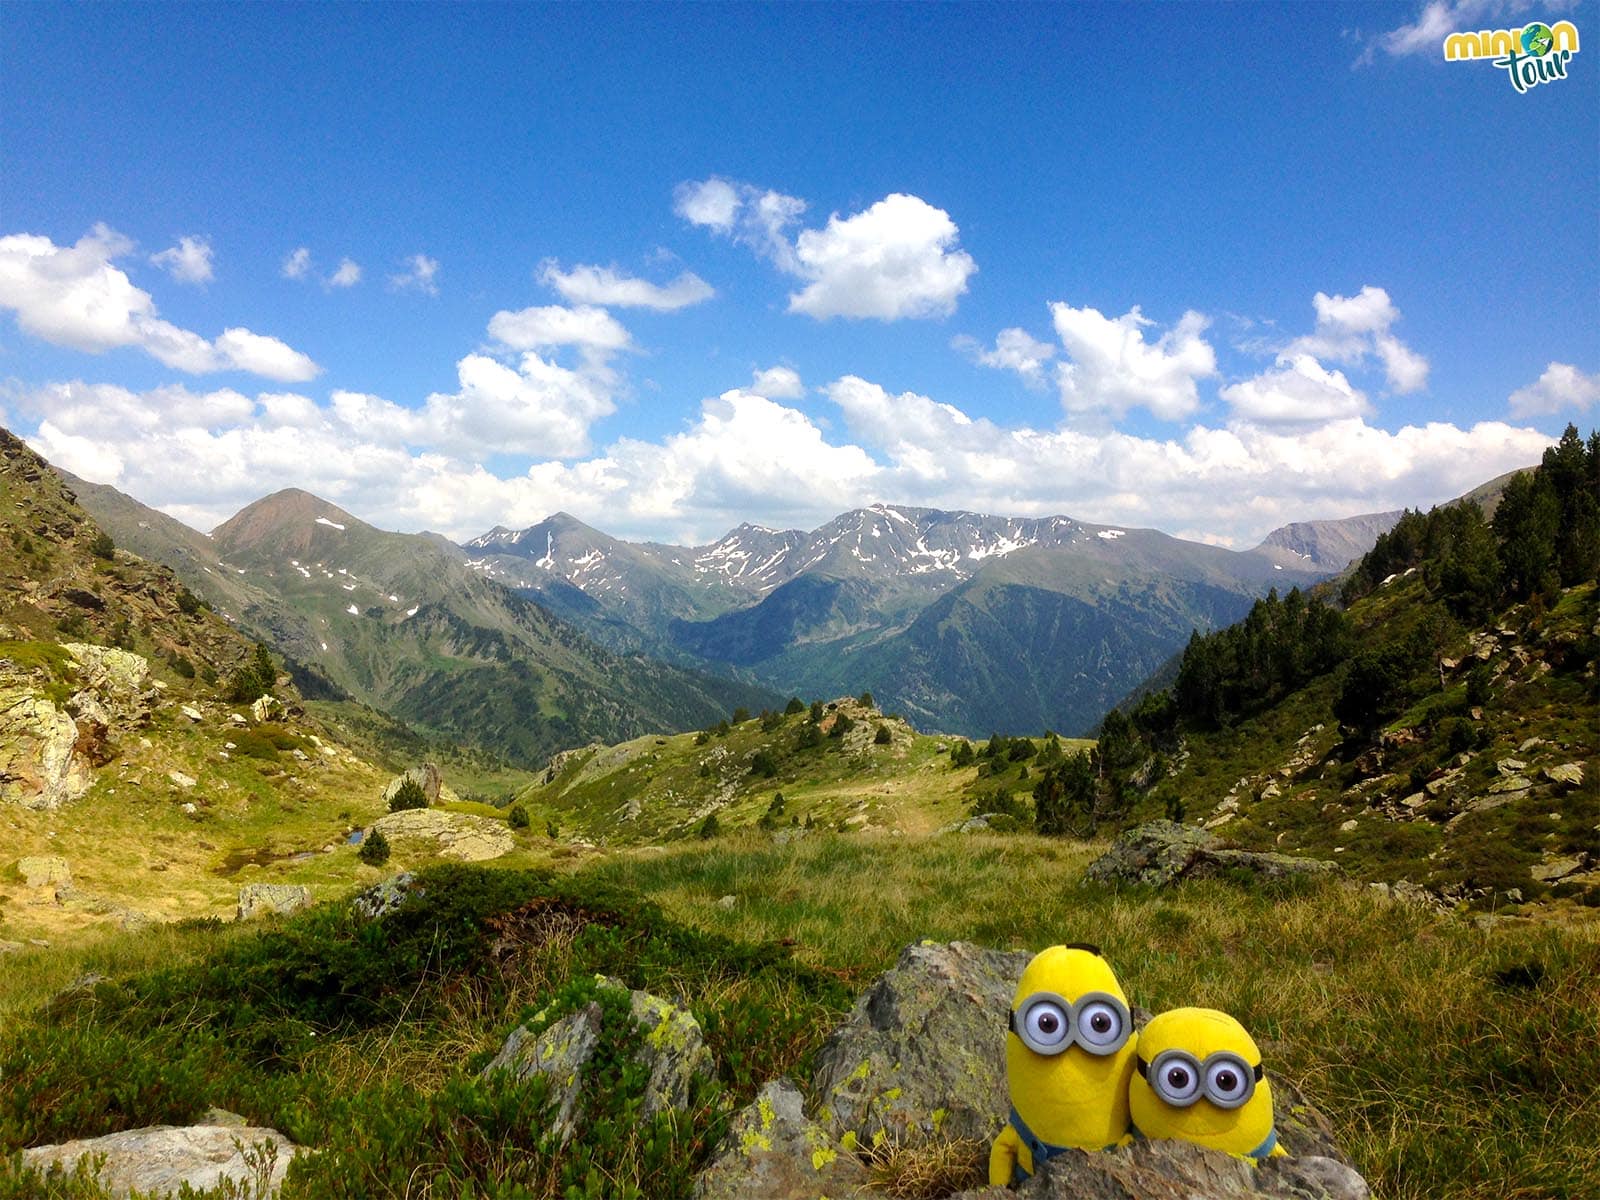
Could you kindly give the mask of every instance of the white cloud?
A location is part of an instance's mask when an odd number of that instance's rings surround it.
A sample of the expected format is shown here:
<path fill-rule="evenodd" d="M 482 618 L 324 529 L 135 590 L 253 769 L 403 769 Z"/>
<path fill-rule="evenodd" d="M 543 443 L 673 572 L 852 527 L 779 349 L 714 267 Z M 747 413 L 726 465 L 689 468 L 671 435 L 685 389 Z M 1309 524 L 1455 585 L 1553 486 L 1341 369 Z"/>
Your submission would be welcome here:
<path fill-rule="evenodd" d="M 1569 407 L 1581 412 L 1600 402 L 1600 374 L 1586 374 L 1571 364 L 1551 362 L 1536 382 L 1514 391 L 1508 399 L 1511 415 L 1521 418 L 1530 416 L 1551 415 Z"/>
<path fill-rule="evenodd" d="M 656 285 L 644 280 L 620 274 L 615 268 L 580 265 L 564 273 L 556 262 L 547 262 L 541 268 L 540 279 L 571 303 L 623 307 L 644 307 L 659 311 L 674 311 L 706 301 L 715 295 L 714 289 L 696 274 L 685 271 L 667 285 Z"/>
<path fill-rule="evenodd" d="M 1091 307 L 1077 308 L 1058 301 L 1050 305 L 1056 332 L 1071 361 L 1057 364 L 1057 381 L 1063 405 L 1069 413 L 1105 413 L 1118 420 L 1134 407 L 1143 407 L 1159 418 L 1171 421 L 1188 417 L 1200 407 L 1196 381 L 1216 374 L 1216 358 L 1212 347 L 1201 336 L 1209 322 L 1200 313 L 1189 311 L 1154 343 L 1146 343 L 1143 330 L 1153 326 L 1137 305 L 1121 317 L 1109 318 Z"/>
<path fill-rule="evenodd" d="M 133 283 L 114 261 L 133 252 L 132 242 L 99 223 L 72 247 L 58 247 L 47 237 L 22 234 L 0 238 L 0 305 L 14 310 L 21 329 L 50 343 L 94 354 L 121 347 L 138 347 L 167 366 L 194 374 L 239 369 L 286 382 L 302 382 L 320 372 L 314 361 L 277 340 L 240 328 L 229 329 L 214 342 L 160 319 L 152 297 Z"/>
<path fill-rule="evenodd" d="M 286 256 L 281 267 L 281 273 L 284 278 L 299 280 L 306 277 L 311 267 L 311 256 L 308 248 L 303 246 L 295 249 Z"/>
<path fill-rule="evenodd" d="M 674 212 L 692 224 L 709 229 L 751 248 L 789 273 L 796 270 L 794 250 L 787 233 L 788 228 L 797 222 L 808 206 L 803 200 L 772 190 L 763 190 L 746 183 L 735 183 L 716 176 L 703 181 L 682 183 L 675 189 Z"/>
<path fill-rule="evenodd" d="M 362 279 L 362 270 L 357 263 L 347 257 L 342 259 L 339 266 L 332 276 L 327 281 L 329 287 L 346 288 L 353 286 Z"/>
<path fill-rule="evenodd" d="M 1317 316 L 1314 332 L 1296 339 L 1282 352 L 1286 355 L 1309 354 L 1321 360 L 1347 365 L 1361 365 L 1370 354 L 1382 361 L 1389 384 L 1398 394 L 1410 393 L 1425 387 L 1429 370 L 1428 360 L 1407 347 L 1389 331 L 1401 315 L 1384 289 L 1366 284 L 1355 297 L 1331 296 L 1319 291 L 1312 299 Z"/>
<path fill-rule="evenodd" d="M 769 400 L 798 399 L 804 396 L 806 390 L 798 372 L 789 367 L 780 365 L 753 372 L 753 380 L 748 390 Z"/>
<path fill-rule="evenodd" d="M 1415 20 L 1383 33 L 1369 40 L 1356 65 L 1369 65 L 1373 60 L 1380 49 L 1391 58 L 1422 54 L 1443 59 L 1442 42 L 1448 34 L 1460 31 L 1475 31 L 1492 22 L 1524 15 L 1534 7 L 1533 0 L 1427 0 Z M 1554 11 L 1568 7 L 1566 0 L 1544 1 L 1544 9 Z"/>
<path fill-rule="evenodd" d="M 432 296 L 438 296 L 438 288 L 435 278 L 440 265 L 438 261 L 422 253 L 418 253 L 403 260 L 404 271 L 389 276 L 389 284 L 392 290 L 400 291 L 413 290 Z"/>
<path fill-rule="evenodd" d="M 573 308 L 551 305 L 496 313 L 489 322 L 488 331 L 499 342 L 515 350 L 534 350 L 574 345 L 593 357 L 603 358 L 630 346 L 630 337 L 625 327 L 603 309 L 585 305 Z"/>
<path fill-rule="evenodd" d="M 896 193 L 882 199 L 863 212 L 842 220 L 836 213 L 822 230 L 802 230 L 796 243 L 797 273 L 811 281 L 803 290 L 790 296 L 789 310 L 821 319 L 837 316 L 889 320 L 950 315 L 977 267 L 970 255 L 956 248 L 959 231 L 947 213 L 914 196 Z"/>
<path fill-rule="evenodd" d="M 214 277 L 212 248 L 206 238 L 194 236 L 182 236 L 174 247 L 150 256 L 150 262 L 165 269 L 178 282 L 201 284 L 211 281 Z"/>
<path fill-rule="evenodd" d="M 1005 369 L 1017 372 L 1029 386 L 1042 387 L 1044 382 L 1044 366 L 1057 353 L 1054 345 L 1037 340 L 1021 328 L 1014 327 L 1000 330 L 992 350 L 984 348 L 976 339 L 964 334 L 952 340 L 952 347 L 980 365 L 996 369 Z"/>
<path fill-rule="evenodd" d="M 894 193 L 848 218 L 834 213 L 822 229 L 802 229 L 792 242 L 788 233 L 807 209 L 802 199 L 713 176 L 705 181 L 680 183 L 675 193 L 675 212 L 685 220 L 749 246 L 787 273 L 805 281 L 805 287 L 789 296 L 789 310 L 821 319 L 840 317 L 892 320 L 944 316 L 951 313 L 977 267 L 971 256 L 957 246 L 959 230 L 948 214 L 913 195 Z"/>
<path fill-rule="evenodd" d="M 525 359 L 520 369 L 470 354 L 459 365 L 460 387 L 411 409 L 373 396 L 337 391 L 324 402 L 293 393 L 194 392 L 174 387 L 143 393 L 81 382 L 0 394 L 8 409 L 39 421 L 31 442 L 42 454 L 92 479 L 106 480 L 198 527 L 209 528 L 264 493 L 292 484 L 324 496 L 382 527 L 473 535 L 496 524 L 528 525 L 561 508 L 620 536 L 690 543 L 709 541 L 742 520 L 812 528 L 844 509 L 878 500 L 1021 515 L 1062 514 L 1123 527 L 1154 526 L 1248 547 L 1280 523 L 1436 503 L 1457 496 L 1498 473 L 1535 462 L 1550 439 L 1537 431 L 1489 421 L 1466 429 L 1440 423 L 1384 431 L 1354 415 L 1309 426 L 1236 420 L 1224 429 L 1198 425 L 1173 438 L 1146 438 L 1118 432 L 1005 428 L 914 392 L 897 394 L 850 375 L 824 387 L 849 432 L 829 432 L 799 410 L 741 388 L 706 401 L 688 428 L 655 441 L 624 437 L 594 452 L 582 450 L 587 416 L 608 410 L 604 392 L 582 392 L 583 380 Z M 537 460 L 527 470 L 501 477 L 482 465 L 486 454 L 515 447 Z"/>
<path fill-rule="evenodd" d="M 1220 390 L 1220 395 L 1230 405 L 1235 418 L 1268 426 L 1324 423 L 1329 421 L 1371 415 L 1372 409 L 1361 392 L 1352 387 L 1341 371 L 1325 369 L 1312 355 L 1300 354 L 1279 359 L 1275 369 Z"/>

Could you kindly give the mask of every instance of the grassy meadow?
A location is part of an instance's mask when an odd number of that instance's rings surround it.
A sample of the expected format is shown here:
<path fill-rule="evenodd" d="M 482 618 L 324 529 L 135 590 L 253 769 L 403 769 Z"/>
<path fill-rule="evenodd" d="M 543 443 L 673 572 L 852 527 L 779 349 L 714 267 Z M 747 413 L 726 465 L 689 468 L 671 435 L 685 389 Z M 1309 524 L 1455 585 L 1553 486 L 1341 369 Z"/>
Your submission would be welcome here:
<path fill-rule="evenodd" d="M 1600 924 L 1569 910 L 1564 921 L 1451 916 L 1339 883 L 1275 890 L 1210 880 L 1165 892 L 1084 885 L 1080 872 L 1100 846 L 1028 836 L 816 832 L 781 846 L 756 833 L 565 859 L 534 870 L 447 868 L 417 911 L 368 927 L 329 904 L 261 932 L 201 923 L 10 956 L 0 990 L 0 1150 L 162 1120 L 192 1120 L 213 1103 L 273 1126 L 306 1145 L 328 1148 L 295 1166 L 286 1196 L 684 1196 L 732 1113 L 774 1074 L 808 1079 L 811 1056 L 851 1002 L 909 941 L 963 939 L 1006 949 L 1082 940 L 1102 945 L 1133 1000 L 1154 1011 L 1189 1003 L 1233 1012 L 1260 1041 L 1270 1067 L 1298 1084 L 1324 1111 L 1379 1198 L 1595 1197 L 1600 1171 L 1600 1027 Z M 580 1004 L 596 968 L 687 1001 L 708 1031 L 720 1077 L 683 1121 L 629 1122 L 638 1082 L 620 1070 L 591 1103 L 591 1134 L 563 1153 L 542 1142 L 539 1088 L 511 1089 L 472 1078 L 518 1018 Z M 15 1170 L 0 1174 L 0 1197 L 95 1195 L 85 1184 L 43 1184 Z M 49 1000 L 88 969 L 123 980 Z M 517 947 L 510 957 L 489 953 L 490 930 Z"/>

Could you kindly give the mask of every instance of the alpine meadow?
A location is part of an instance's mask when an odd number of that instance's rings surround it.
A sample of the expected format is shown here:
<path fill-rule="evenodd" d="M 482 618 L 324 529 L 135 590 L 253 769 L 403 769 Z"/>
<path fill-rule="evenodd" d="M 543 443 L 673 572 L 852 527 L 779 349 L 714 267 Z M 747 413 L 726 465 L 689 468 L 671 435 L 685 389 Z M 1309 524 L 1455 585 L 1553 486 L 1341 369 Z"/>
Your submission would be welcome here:
<path fill-rule="evenodd" d="M 245 6 L 0 5 L 0 1200 L 1600 1200 L 1600 258 L 1597 0 L 1377 0 L 1239 4 L 483 3 L 312 6 L 273 1 Z"/>

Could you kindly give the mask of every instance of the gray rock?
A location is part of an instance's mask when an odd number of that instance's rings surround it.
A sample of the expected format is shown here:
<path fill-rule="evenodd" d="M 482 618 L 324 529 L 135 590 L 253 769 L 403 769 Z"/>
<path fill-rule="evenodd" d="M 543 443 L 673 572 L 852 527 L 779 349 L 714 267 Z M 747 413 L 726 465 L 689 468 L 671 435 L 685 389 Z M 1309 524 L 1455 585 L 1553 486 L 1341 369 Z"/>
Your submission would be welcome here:
<path fill-rule="evenodd" d="M 819 1054 L 814 1081 L 818 1122 L 837 1139 L 851 1132 L 865 1145 L 880 1131 L 897 1140 L 934 1137 L 993 1139 L 1010 1108 L 1003 1067 L 1006 1018 L 1016 983 L 1031 956 L 1027 951 L 1001 952 L 959 942 L 940 944 L 926 942 L 906 947 L 895 966 L 858 1000 L 850 1016 L 830 1037 Z"/>
<path fill-rule="evenodd" d="M 719 909 L 728 910 L 734 909 L 737 905 L 738 899 L 736 895 L 730 894 L 721 897 L 716 901 L 716 905 Z"/>
<path fill-rule="evenodd" d="M 1085 878 L 1100 882 L 1166 886 L 1187 878 L 1201 878 L 1232 870 L 1244 870 L 1268 879 L 1327 876 L 1340 873 L 1336 863 L 1269 852 L 1224 849 L 1220 839 L 1204 830 L 1164 820 L 1143 824 L 1120 835 L 1109 850 L 1086 869 Z"/>
<path fill-rule="evenodd" d="M 815 1200 L 852 1195 L 866 1182 L 866 1171 L 853 1153 L 842 1152 L 828 1132 L 804 1116 L 802 1096 L 794 1084 L 785 1078 L 764 1084 L 753 1102 L 734 1117 L 727 1136 L 709 1166 L 697 1177 L 694 1195 L 697 1200 Z"/>
<path fill-rule="evenodd" d="M 238 896 L 236 920 L 243 921 L 271 914 L 289 914 L 309 907 L 312 901 L 310 887 L 303 885 L 255 883 L 241 886 Z"/>
<path fill-rule="evenodd" d="M 276 1196 L 297 1147 L 276 1131 L 265 1127 L 206 1125 L 181 1127 L 157 1126 L 22 1151 L 23 1165 L 44 1171 L 57 1164 L 69 1172 L 84 1155 L 105 1155 L 99 1178 L 114 1197 L 127 1197 L 133 1192 L 154 1196 L 174 1196 L 185 1184 L 193 1189 L 213 1189 L 226 1182 L 248 1189 L 260 1183 L 262 1191 L 247 1190 L 248 1195 Z"/>
<path fill-rule="evenodd" d="M 1551 767 L 1546 767 L 1543 772 L 1544 777 L 1550 782 L 1566 787 L 1577 787 L 1582 784 L 1584 776 L 1583 764 L 1574 762 Z"/>
<path fill-rule="evenodd" d="M 687 1108 L 695 1079 L 710 1079 L 714 1074 L 714 1062 L 697 1021 L 688 1010 L 643 991 L 628 989 L 617 981 L 598 976 L 601 985 L 629 992 L 631 1016 L 642 1038 L 642 1045 L 634 1060 L 649 1070 L 640 1113 L 646 1119 L 668 1110 Z M 577 1133 L 577 1105 L 590 1062 L 601 1037 L 602 1006 L 595 1001 L 558 1021 L 536 1037 L 524 1025 L 516 1028 L 482 1074 L 507 1071 L 523 1081 L 537 1074 L 549 1077 L 558 1108 L 551 1128 L 563 1145 Z"/>
<path fill-rule="evenodd" d="M 393 844 L 408 841 L 423 844 L 424 852 L 464 862 L 486 861 L 509 853 L 515 849 L 515 842 L 504 821 L 468 814 L 431 809 L 411 809 L 387 814 L 376 821 L 372 828 L 380 832 Z"/>
<path fill-rule="evenodd" d="M 1279 1158 L 1255 1167 L 1246 1160 L 1180 1141 L 1141 1141 L 1113 1151 L 1089 1152 L 1073 1149 L 1049 1161 L 1040 1172 L 1014 1190 L 993 1187 L 964 1192 L 951 1200 L 1236 1200 L 1367 1200 L 1368 1192 L 1362 1177 L 1342 1164 L 1325 1159 Z"/>
<path fill-rule="evenodd" d="M 371 886 L 356 894 L 351 900 L 351 906 L 355 913 L 370 920 L 379 919 L 398 909 L 407 897 L 414 892 L 420 893 L 421 889 L 417 888 L 415 876 L 410 872 L 403 872 Z"/>

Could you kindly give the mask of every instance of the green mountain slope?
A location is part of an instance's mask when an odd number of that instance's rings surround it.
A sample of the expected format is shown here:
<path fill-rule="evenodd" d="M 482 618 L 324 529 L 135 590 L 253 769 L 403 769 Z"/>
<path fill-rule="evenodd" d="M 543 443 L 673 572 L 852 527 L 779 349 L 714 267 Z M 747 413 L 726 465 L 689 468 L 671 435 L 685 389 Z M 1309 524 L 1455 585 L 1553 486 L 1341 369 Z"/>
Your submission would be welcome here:
<path fill-rule="evenodd" d="M 703 725 L 740 705 L 769 703 L 766 691 L 600 648 L 568 623 L 467 566 L 465 553 L 440 538 L 384 532 L 309 494 L 292 489 L 255 502 L 204 539 L 130 501 L 97 490 L 86 497 L 116 530 L 141 539 L 193 587 L 283 654 L 307 694 L 329 698 L 352 697 L 427 731 L 488 749 L 530 766 L 568 746 Z"/>

